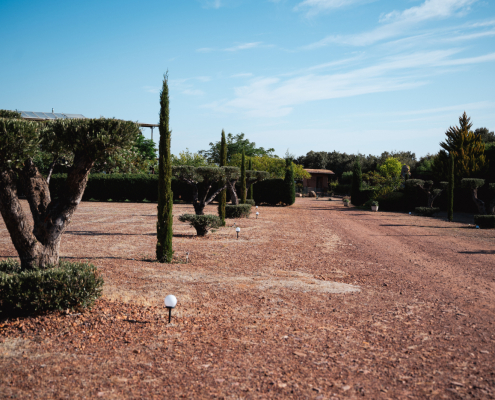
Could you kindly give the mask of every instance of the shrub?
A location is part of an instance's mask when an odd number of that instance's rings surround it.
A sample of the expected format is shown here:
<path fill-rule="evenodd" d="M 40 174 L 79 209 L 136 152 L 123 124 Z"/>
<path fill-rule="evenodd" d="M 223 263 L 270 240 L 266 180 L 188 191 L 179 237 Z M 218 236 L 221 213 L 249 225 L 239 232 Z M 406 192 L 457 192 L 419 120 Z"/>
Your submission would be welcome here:
<path fill-rule="evenodd" d="M 276 205 L 284 202 L 284 198 L 285 190 L 284 180 L 280 179 L 266 179 L 268 180 L 261 181 L 254 184 L 254 199 L 257 204 L 263 204 Z"/>
<path fill-rule="evenodd" d="M 252 206 L 255 206 L 255 201 L 252 199 L 246 199 L 245 203 L 243 204 L 248 204 Z"/>
<path fill-rule="evenodd" d="M 370 205 L 373 206 L 379 206 L 379 202 L 377 201 L 371 201 Z"/>
<path fill-rule="evenodd" d="M 434 207 L 430 208 L 428 207 L 416 207 L 415 209 L 415 213 L 419 214 L 419 215 L 431 217 L 432 216 L 440 211 L 440 208 Z"/>
<path fill-rule="evenodd" d="M 381 196 L 376 199 L 380 204 L 380 209 L 383 211 L 405 211 L 405 197 L 404 193 L 398 192 L 391 192 L 385 196 Z"/>
<path fill-rule="evenodd" d="M 21 271 L 19 262 L 12 260 L 0 261 L 0 318 L 34 314 L 55 310 L 80 309 L 91 306 L 102 293 L 103 280 L 94 265 L 86 263 L 73 263 L 61 260 L 58 266 L 41 269 L 37 269 L 26 271 Z"/>
<path fill-rule="evenodd" d="M 474 221 L 476 225 L 483 229 L 495 229 L 495 215 L 475 215 L 474 217 Z"/>
<path fill-rule="evenodd" d="M 195 228 L 198 236 L 204 236 L 208 233 L 209 229 L 217 228 L 221 226 L 221 220 L 218 216 L 214 215 L 204 215 L 188 214 L 184 214 L 179 217 L 179 221 L 184 222 L 189 222 L 191 226 Z"/>
<path fill-rule="evenodd" d="M 226 218 L 230 219 L 239 218 L 245 218 L 249 217 L 252 205 L 250 204 L 241 204 L 239 205 L 226 205 Z"/>

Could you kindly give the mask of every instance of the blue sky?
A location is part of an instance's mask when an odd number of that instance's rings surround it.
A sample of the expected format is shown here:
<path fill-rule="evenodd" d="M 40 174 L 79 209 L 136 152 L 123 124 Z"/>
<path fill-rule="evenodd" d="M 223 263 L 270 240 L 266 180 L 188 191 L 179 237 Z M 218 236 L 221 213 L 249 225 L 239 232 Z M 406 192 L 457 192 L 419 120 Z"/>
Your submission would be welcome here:
<path fill-rule="evenodd" d="M 242 132 L 259 146 L 274 147 L 281 157 L 288 150 L 298 156 L 310 151 L 339 151 L 378 154 L 386 150 L 412 150 L 419 156 L 437 152 L 447 127 L 458 123 L 458 117 L 466 110 L 476 127 L 495 129 L 495 2 L 486 0 L 225 0 L 98 1 L 88 0 L 83 2 L 0 0 L 0 108 L 33 111 L 51 111 L 82 114 L 88 117 L 114 117 L 150 123 L 158 122 L 159 93 L 164 72 L 168 70 L 171 102 L 172 151 L 207 149 L 210 141 L 218 141 L 222 129 L 233 134 Z"/>

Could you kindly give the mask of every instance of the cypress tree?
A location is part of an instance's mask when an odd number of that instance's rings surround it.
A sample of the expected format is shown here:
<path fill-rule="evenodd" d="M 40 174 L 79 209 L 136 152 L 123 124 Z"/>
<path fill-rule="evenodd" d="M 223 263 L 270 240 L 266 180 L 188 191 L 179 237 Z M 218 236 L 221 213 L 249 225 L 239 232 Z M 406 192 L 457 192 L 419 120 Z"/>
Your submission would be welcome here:
<path fill-rule="evenodd" d="M 288 158 L 286 160 L 286 170 L 284 182 L 284 203 L 288 205 L 294 204 L 295 200 L 295 191 L 294 174 L 293 170 L 292 159 Z"/>
<path fill-rule="evenodd" d="M 222 226 L 225 226 L 225 210 L 227 195 L 227 191 L 223 190 L 219 196 L 219 202 L 218 211 Z M 227 148 L 224 129 L 222 132 L 221 140 L 220 155 L 220 162 L 219 167 L 226 166 L 227 162 Z"/>
<path fill-rule="evenodd" d="M 454 157 L 453 153 L 450 153 L 449 161 L 448 188 L 448 202 L 447 206 L 448 210 L 447 209 L 448 215 L 448 219 L 451 223 L 453 221 L 453 217 L 454 189 L 454 182 L 455 176 L 454 178 L 455 173 L 454 164 Z"/>
<path fill-rule="evenodd" d="M 241 165 L 241 178 L 240 180 L 241 188 L 240 192 L 241 196 L 241 204 L 245 204 L 246 202 L 246 172 L 245 157 L 245 153 L 244 148 L 242 152 Z"/>
<path fill-rule="evenodd" d="M 252 200 L 254 199 L 254 195 L 253 186 L 255 184 L 251 184 L 249 187 L 247 198 Z M 252 161 L 252 157 L 249 158 L 248 166 L 248 170 L 252 171 L 253 170 Z"/>
<path fill-rule="evenodd" d="M 160 99 L 159 130 L 160 134 L 159 147 L 159 160 L 158 199 L 157 243 L 156 250 L 157 260 L 162 263 L 171 263 L 173 255 L 172 243 L 173 233 L 172 229 L 173 225 L 173 193 L 171 189 L 172 175 L 172 168 L 170 148 L 171 144 L 171 132 L 169 128 L 169 102 L 168 79 L 168 73 L 164 75 L 162 90 L 160 94 Z"/>
<path fill-rule="evenodd" d="M 360 159 L 356 159 L 353 169 L 353 173 L 351 191 L 351 203 L 354 205 L 359 205 L 360 199 L 360 194 L 362 187 L 362 173 L 361 166 L 359 160 Z"/>

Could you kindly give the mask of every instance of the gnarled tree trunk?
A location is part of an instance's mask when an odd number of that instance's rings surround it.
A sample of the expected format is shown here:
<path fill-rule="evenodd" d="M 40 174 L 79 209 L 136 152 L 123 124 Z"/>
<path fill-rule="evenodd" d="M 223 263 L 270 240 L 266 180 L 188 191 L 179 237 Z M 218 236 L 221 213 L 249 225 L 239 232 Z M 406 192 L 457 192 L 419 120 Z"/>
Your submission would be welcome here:
<path fill-rule="evenodd" d="M 478 211 L 481 215 L 485 215 L 486 214 L 485 203 L 480 199 L 478 199 L 477 192 L 477 188 L 472 188 L 471 191 L 472 196 L 473 200 L 476 205 L 478 209 Z"/>
<path fill-rule="evenodd" d="M 21 261 L 21 268 L 26 270 L 58 264 L 59 258 L 59 250 L 61 237 L 70 222 L 73 215 L 82 198 L 93 161 L 83 155 L 76 155 L 73 166 L 67 177 L 65 190 L 59 199 L 52 201 L 48 183 L 46 179 L 41 175 L 31 159 L 27 160 L 23 168 L 16 173 L 11 170 L 0 173 L 0 211 Z M 23 210 L 17 194 L 17 181 L 25 192 L 33 219 L 33 226 L 31 226 Z"/>

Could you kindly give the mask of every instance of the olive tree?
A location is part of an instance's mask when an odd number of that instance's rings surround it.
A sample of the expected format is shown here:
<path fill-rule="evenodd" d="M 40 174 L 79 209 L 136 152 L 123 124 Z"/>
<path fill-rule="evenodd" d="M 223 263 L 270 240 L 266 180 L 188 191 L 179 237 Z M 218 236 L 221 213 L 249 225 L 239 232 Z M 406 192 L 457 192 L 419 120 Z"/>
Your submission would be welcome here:
<path fill-rule="evenodd" d="M 434 188 L 434 182 L 430 180 L 426 181 L 419 179 L 410 179 L 406 181 L 406 185 L 413 187 L 419 187 L 423 192 L 427 194 L 428 198 L 427 199 L 427 207 L 432 209 L 434 200 L 447 188 L 448 184 L 447 182 L 440 182 L 440 188 Z"/>
<path fill-rule="evenodd" d="M 191 186 L 193 191 L 193 204 L 196 215 L 204 215 L 204 208 L 223 190 L 230 187 L 234 180 L 234 186 L 240 174 L 238 168 L 234 167 L 203 167 L 181 166 L 173 166 L 173 175 L 178 179 L 185 182 Z M 216 182 L 221 182 L 220 186 L 217 190 L 210 194 L 211 186 Z M 201 182 L 203 189 L 201 195 L 198 186 Z"/>
<path fill-rule="evenodd" d="M 485 179 L 465 178 L 460 181 L 462 186 L 462 187 L 470 190 L 472 198 L 474 202 L 478 209 L 479 214 L 482 215 L 488 214 L 491 215 L 495 215 L 495 196 L 493 197 L 488 205 L 482 200 L 478 198 L 478 189 L 485 184 Z M 492 183 L 488 185 L 493 192 L 495 189 L 495 184 Z"/>
<path fill-rule="evenodd" d="M 20 258 L 22 271 L 58 264 L 61 237 L 67 228 L 82 198 L 91 169 L 96 161 L 130 147 L 139 133 L 139 127 L 133 122 L 111 119 L 93 119 L 59 120 L 43 123 L 39 123 L 16 119 L 0 119 L 0 211 L 15 248 Z M 60 153 L 70 154 L 72 160 L 63 189 L 60 193 L 51 193 L 47 179 L 40 173 L 33 160 L 41 150 L 51 152 L 54 158 Z M 32 226 L 22 207 L 19 197 L 19 188 L 25 194 L 33 220 Z"/>

